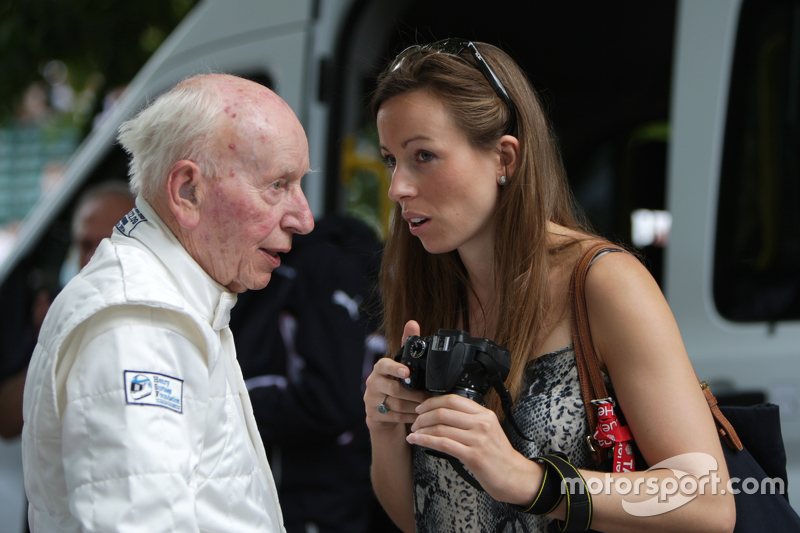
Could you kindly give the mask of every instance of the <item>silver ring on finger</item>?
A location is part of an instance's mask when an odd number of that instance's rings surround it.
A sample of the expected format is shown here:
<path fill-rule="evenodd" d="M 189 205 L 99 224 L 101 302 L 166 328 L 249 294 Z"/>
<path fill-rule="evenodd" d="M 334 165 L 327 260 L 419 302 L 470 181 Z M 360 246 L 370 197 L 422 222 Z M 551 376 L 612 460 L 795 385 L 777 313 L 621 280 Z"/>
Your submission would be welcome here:
<path fill-rule="evenodd" d="M 387 414 L 390 410 L 385 403 L 389 396 L 387 395 L 386 395 L 383 400 L 377 407 L 378 412 L 381 414 Z"/>

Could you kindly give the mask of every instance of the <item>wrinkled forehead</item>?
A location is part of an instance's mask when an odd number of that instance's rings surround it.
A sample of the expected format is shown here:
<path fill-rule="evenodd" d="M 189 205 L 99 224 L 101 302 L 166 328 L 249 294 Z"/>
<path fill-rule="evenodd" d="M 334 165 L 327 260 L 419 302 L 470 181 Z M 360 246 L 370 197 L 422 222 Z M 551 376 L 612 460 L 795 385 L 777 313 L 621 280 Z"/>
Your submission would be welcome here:
<path fill-rule="evenodd" d="M 217 132 L 216 150 L 221 158 L 236 165 L 240 164 L 249 169 L 260 171 L 271 168 L 280 174 L 305 173 L 308 169 L 308 145 L 302 126 L 286 104 L 281 103 L 286 109 L 266 108 L 257 101 L 236 100 L 225 106 L 219 120 L 220 126 Z"/>

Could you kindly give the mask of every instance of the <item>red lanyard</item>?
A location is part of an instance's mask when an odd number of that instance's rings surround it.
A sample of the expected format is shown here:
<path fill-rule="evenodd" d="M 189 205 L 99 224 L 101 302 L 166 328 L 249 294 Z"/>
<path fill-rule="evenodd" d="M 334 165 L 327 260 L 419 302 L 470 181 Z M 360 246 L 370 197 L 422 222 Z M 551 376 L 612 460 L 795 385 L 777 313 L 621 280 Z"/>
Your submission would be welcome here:
<path fill-rule="evenodd" d="M 631 472 L 635 470 L 635 461 L 632 446 L 633 438 L 628 426 L 621 425 L 614 409 L 613 399 L 608 398 L 599 400 L 593 400 L 592 404 L 596 405 L 598 414 L 598 423 L 593 438 L 599 446 L 605 448 L 614 446 L 613 472 L 619 473 L 626 472 Z"/>

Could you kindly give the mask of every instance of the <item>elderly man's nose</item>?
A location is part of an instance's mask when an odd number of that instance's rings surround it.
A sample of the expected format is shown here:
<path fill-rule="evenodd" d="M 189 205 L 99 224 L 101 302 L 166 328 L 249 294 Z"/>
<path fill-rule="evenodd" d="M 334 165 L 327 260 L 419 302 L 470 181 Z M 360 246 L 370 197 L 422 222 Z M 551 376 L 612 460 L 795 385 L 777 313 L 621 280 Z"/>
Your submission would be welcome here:
<path fill-rule="evenodd" d="M 300 189 L 293 199 L 293 205 L 284 218 L 283 227 L 287 230 L 295 233 L 306 234 L 312 231 L 314 227 L 314 220 L 306 198 Z"/>

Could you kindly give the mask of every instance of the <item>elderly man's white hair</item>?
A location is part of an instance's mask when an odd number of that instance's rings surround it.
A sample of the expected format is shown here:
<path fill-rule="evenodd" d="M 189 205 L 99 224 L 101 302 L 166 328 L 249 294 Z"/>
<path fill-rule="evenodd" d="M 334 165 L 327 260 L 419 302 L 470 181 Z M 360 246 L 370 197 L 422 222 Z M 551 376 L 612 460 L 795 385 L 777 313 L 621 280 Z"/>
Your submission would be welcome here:
<path fill-rule="evenodd" d="M 175 162 L 185 159 L 194 161 L 206 177 L 219 175 L 216 159 L 208 156 L 218 125 L 217 119 L 222 111 L 222 100 L 215 84 L 209 82 L 210 75 L 200 75 L 183 81 L 148 105 L 133 118 L 123 123 L 119 129 L 118 140 L 131 157 L 129 165 L 130 187 L 134 195 L 140 194 L 153 205 L 164 192 L 167 175 Z"/>

